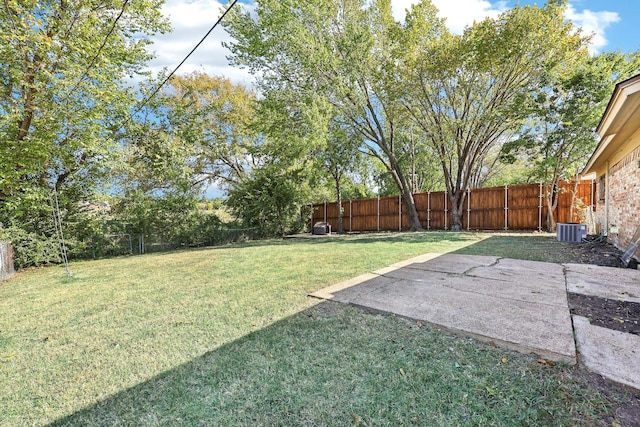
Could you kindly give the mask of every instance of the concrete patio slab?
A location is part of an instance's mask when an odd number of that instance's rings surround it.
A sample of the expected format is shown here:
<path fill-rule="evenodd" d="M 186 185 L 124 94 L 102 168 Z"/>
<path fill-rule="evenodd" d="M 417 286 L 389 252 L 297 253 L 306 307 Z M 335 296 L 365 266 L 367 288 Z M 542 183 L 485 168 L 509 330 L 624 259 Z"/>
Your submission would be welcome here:
<path fill-rule="evenodd" d="M 454 254 L 439 254 L 431 259 L 423 261 L 419 258 L 412 258 L 407 265 L 421 270 L 438 272 L 456 274 L 464 274 L 474 269 L 481 267 L 487 267 L 496 263 L 500 257 L 490 256 L 462 256 Z M 438 262 L 431 262 L 436 258 Z"/>
<path fill-rule="evenodd" d="M 597 296 L 603 298 L 628 301 L 640 303 L 640 270 L 616 268 L 612 267 L 603 267 L 585 264 L 565 264 L 568 292 Z"/>
<path fill-rule="evenodd" d="M 498 280 L 503 280 L 510 283 L 515 281 L 523 285 L 529 285 L 540 289 L 540 287 L 557 289 L 558 282 L 564 283 L 564 268 L 559 264 L 502 258 L 494 265 L 486 267 L 479 267 L 468 273 L 473 276 Z"/>
<path fill-rule="evenodd" d="M 638 336 L 601 327 L 590 324 L 587 318 L 580 316 L 573 316 L 573 324 L 575 329 L 577 345 L 580 356 L 580 361 L 590 370 L 615 381 L 636 388 L 640 389 L 640 337 Z"/>
<path fill-rule="evenodd" d="M 491 257 L 448 254 L 409 260 L 398 265 L 376 271 L 377 277 L 365 275 L 322 290 L 311 295 L 325 299 L 329 299 L 396 314 L 439 326 L 452 331 L 523 352 L 531 352 L 551 360 L 575 363 L 576 357 L 573 335 L 566 296 L 565 283 L 561 265 L 545 263 L 513 262 L 495 257 Z"/>

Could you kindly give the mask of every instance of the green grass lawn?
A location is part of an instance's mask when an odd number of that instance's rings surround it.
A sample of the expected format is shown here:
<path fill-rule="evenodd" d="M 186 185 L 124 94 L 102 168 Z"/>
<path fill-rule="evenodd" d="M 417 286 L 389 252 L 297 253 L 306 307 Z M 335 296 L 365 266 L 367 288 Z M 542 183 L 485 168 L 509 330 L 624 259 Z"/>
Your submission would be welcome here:
<path fill-rule="evenodd" d="M 0 425 L 165 425 L 592 425 L 611 415 L 605 398 L 574 379 L 571 367 L 540 365 L 533 357 L 498 349 L 391 316 L 369 314 L 349 307 L 310 299 L 307 294 L 334 283 L 419 254 L 450 252 L 493 255 L 560 262 L 571 261 L 569 250 L 551 236 L 430 232 L 331 237 L 324 239 L 257 242 L 178 252 L 71 263 L 73 278 L 67 278 L 62 267 L 25 270 L 0 286 Z"/>

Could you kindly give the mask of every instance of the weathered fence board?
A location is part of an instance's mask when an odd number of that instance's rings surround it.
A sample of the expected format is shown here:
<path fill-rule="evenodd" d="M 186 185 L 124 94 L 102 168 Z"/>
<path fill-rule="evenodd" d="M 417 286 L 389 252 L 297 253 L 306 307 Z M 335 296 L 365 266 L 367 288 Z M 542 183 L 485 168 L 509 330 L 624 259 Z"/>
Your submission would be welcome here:
<path fill-rule="evenodd" d="M 14 265 L 14 259 L 13 248 L 10 242 L 0 241 L 0 281 L 5 280 L 9 278 L 15 274 Z"/>
<path fill-rule="evenodd" d="M 462 229 L 473 230 L 542 230 L 547 228 L 547 203 L 545 195 L 548 190 L 541 183 L 473 189 L 467 191 L 464 211 L 462 218 Z M 410 220 L 400 196 L 389 196 L 370 199 L 350 200 L 342 202 L 344 230 L 348 232 L 389 231 L 409 230 Z M 580 222 L 583 208 L 587 206 L 595 207 L 593 202 L 594 192 L 594 181 L 588 181 L 577 184 L 570 182 L 562 182 L 559 187 L 557 208 L 555 214 L 556 222 Z M 427 230 L 438 229 L 450 229 L 449 193 L 441 191 L 415 194 L 415 202 L 422 227 Z M 327 202 L 313 205 L 311 224 L 321 221 L 330 223 L 334 231 L 338 231 L 338 220 L 339 212 L 337 204 Z M 570 219 L 572 199 L 574 203 L 573 215 Z M 575 190 L 575 199 L 571 196 Z"/>

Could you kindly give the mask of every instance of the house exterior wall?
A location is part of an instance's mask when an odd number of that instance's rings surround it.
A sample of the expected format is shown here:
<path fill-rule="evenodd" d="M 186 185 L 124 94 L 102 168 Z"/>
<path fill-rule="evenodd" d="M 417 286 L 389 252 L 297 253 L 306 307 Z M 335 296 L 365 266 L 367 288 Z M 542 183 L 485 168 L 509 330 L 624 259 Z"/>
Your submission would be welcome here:
<path fill-rule="evenodd" d="M 640 225 L 640 132 L 636 132 L 608 161 L 608 166 L 597 171 L 597 187 L 596 192 L 597 196 L 596 217 L 601 231 L 608 231 L 608 238 L 610 242 L 622 249 L 628 246 Z M 603 184 L 606 188 L 602 189 Z"/>

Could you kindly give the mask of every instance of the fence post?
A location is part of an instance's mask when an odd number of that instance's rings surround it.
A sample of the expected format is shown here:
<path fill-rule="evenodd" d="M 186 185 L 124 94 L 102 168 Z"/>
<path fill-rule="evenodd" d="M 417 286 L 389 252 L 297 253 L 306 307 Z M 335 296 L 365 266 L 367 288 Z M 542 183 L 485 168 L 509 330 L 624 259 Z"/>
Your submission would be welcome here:
<path fill-rule="evenodd" d="M 543 184 L 541 181 L 539 184 L 539 216 L 539 220 L 538 231 L 541 232 L 542 230 L 542 219 L 543 199 Z"/>
<path fill-rule="evenodd" d="M 467 223 L 468 221 L 467 227 L 468 232 L 470 229 L 470 210 L 471 212 L 470 205 L 470 188 L 468 188 L 467 191 Z"/>
<path fill-rule="evenodd" d="M 447 219 L 448 215 L 447 200 L 447 191 L 445 191 L 444 194 L 444 230 L 447 230 Z"/>
<path fill-rule="evenodd" d="M 399 198 L 399 231 L 403 230 L 402 229 L 402 196 L 398 196 Z"/>
<path fill-rule="evenodd" d="M 377 231 L 380 231 L 380 197 L 378 194 L 377 201 Z"/>
<path fill-rule="evenodd" d="M 427 230 L 430 230 L 430 214 L 431 210 L 430 205 L 430 191 L 428 191 L 427 196 Z"/>
<path fill-rule="evenodd" d="M 504 212 L 505 224 L 504 229 L 507 230 L 508 230 L 508 185 L 505 184 L 505 205 Z"/>
<path fill-rule="evenodd" d="M 349 231 L 352 232 L 352 217 L 353 219 L 352 210 L 352 199 L 349 200 L 350 204 L 350 209 L 349 226 Z"/>
<path fill-rule="evenodd" d="M 323 222 L 327 223 L 327 203 L 325 200 L 324 205 L 324 215 Z"/>

